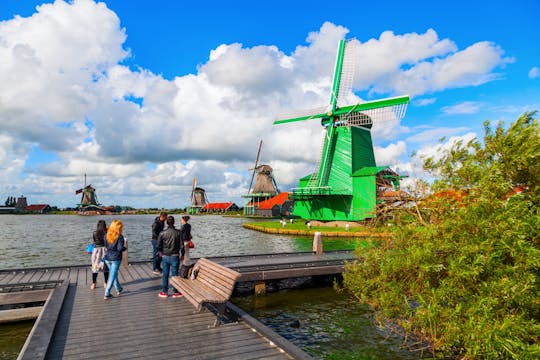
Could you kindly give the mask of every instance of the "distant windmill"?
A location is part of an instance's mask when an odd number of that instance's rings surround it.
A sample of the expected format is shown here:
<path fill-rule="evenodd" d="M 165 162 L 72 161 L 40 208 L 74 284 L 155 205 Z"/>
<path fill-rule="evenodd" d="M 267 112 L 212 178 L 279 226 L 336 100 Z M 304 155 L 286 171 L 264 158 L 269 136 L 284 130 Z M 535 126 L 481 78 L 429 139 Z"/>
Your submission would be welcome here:
<path fill-rule="evenodd" d="M 299 180 L 299 186 L 293 190 L 291 197 L 294 201 L 294 215 L 310 220 L 339 221 L 361 220 L 375 217 L 377 205 L 381 200 L 377 195 L 377 178 L 392 179 L 391 183 L 399 185 L 400 176 L 388 170 L 388 166 L 376 166 L 371 134 L 371 129 L 374 123 L 389 120 L 399 121 L 404 115 L 410 97 L 404 96 L 372 101 L 350 105 L 344 104 L 351 94 L 354 73 L 356 50 L 354 46 L 356 42 L 341 40 L 339 43 L 329 105 L 325 107 L 281 116 L 273 124 L 279 124 L 316 119 L 320 120 L 324 130 L 323 145 L 319 163 L 315 172 Z"/>
<path fill-rule="evenodd" d="M 188 213 L 192 214 L 196 214 L 200 212 L 201 208 L 205 206 L 208 202 L 208 200 L 204 189 L 200 187 L 197 187 L 197 180 L 195 176 L 192 186 L 191 197 L 191 205 L 188 209 Z"/>
<path fill-rule="evenodd" d="M 264 164 L 259 164 L 262 150 L 263 141 L 261 139 L 259 146 L 254 167 L 249 170 L 253 170 L 249 187 L 248 193 L 241 196 L 250 199 L 244 208 L 244 215 L 253 215 L 258 203 L 273 197 L 279 194 L 279 189 L 273 175 L 273 170 L 271 166 Z M 255 178 L 255 186 L 252 185 Z"/>
<path fill-rule="evenodd" d="M 97 212 L 104 210 L 99 206 L 101 205 L 98 200 L 95 190 L 97 190 L 90 185 L 86 185 L 86 173 L 84 176 L 84 184 L 83 188 L 76 190 L 75 194 L 77 195 L 82 193 L 81 200 L 78 206 L 80 214 L 86 214 L 90 211 L 99 211 Z"/>

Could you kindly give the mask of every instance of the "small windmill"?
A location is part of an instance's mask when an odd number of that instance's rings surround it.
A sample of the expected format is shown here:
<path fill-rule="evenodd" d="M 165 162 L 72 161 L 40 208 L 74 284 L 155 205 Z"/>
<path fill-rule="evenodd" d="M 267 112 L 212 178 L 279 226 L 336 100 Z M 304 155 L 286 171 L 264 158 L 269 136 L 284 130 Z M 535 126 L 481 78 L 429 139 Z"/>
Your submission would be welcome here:
<path fill-rule="evenodd" d="M 345 101 L 352 93 L 356 51 L 355 42 L 342 40 L 339 42 L 329 106 L 281 116 L 274 124 L 320 119 L 324 132 L 323 144 L 319 163 L 316 172 L 301 179 L 298 188 L 293 189 L 291 197 L 294 201 L 294 215 L 307 219 L 326 221 L 352 221 L 375 217 L 377 201 L 377 174 L 389 168 L 385 166 L 376 166 L 371 134 L 372 125 L 376 122 L 393 120 L 398 121 L 403 118 L 409 100 L 409 96 L 403 96 L 349 105 L 345 105 Z"/>
<path fill-rule="evenodd" d="M 78 203 L 79 211 L 82 212 L 95 211 L 99 211 L 104 210 L 99 206 L 101 205 L 98 200 L 95 190 L 97 190 L 90 185 L 86 185 L 86 173 L 84 176 L 84 184 L 83 188 L 76 190 L 75 194 L 77 195 L 82 193 L 81 200 L 79 204 Z"/>
<path fill-rule="evenodd" d="M 188 209 L 188 213 L 192 214 L 196 214 L 200 213 L 201 208 L 205 206 L 208 202 L 208 200 L 204 189 L 200 187 L 197 187 L 197 181 L 196 176 L 193 182 L 191 196 L 191 205 Z"/>
<path fill-rule="evenodd" d="M 253 170 L 249 187 L 248 193 L 242 196 L 250 199 L 244 208 L 244 215 L 254 215 L 256 208 L 259 203 L 275 196 L 279 193 L 279 189 L 273 175 L 273 170 L 271 166 L 264 164 L 259 164 L 263 142 L 261 139 L 259 146 L 254 167 L 249 170 Z M 252 185 L 255 178 L 255 186 Z"/>

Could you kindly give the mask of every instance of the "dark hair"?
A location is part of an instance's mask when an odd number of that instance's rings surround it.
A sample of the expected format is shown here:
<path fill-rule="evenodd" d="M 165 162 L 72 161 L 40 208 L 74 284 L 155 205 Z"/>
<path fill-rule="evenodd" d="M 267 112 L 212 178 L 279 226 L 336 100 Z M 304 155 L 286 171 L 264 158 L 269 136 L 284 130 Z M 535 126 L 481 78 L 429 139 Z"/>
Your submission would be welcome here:
<path fill-rule="evenodd" d="M 98 239 L 104 239 L 104 237 L 107 231 L 106 223 L 105 220 L 99 220 L 97 224 L 96 235 Z"/>
<path fill-rule="evenodd" d="M 167 217 L 168 213 L 167 215 L 167 212 L 163 212 L 165 211 L 159 213 L 161 214 L 159 216 L 160 218 Z"/>
<path fill-rule="evenodd" d="M 182 215 L 182 219 L 186 222 L 189 221 L 190 217 L 190 216 L 185 215 L 183 217 Z"/>
<path fill-rule="evenodd" d="M 166 220 L 167 225 L 171 227 L 173 226 L 175 221 L 173 216 L 168 216 Z"/>

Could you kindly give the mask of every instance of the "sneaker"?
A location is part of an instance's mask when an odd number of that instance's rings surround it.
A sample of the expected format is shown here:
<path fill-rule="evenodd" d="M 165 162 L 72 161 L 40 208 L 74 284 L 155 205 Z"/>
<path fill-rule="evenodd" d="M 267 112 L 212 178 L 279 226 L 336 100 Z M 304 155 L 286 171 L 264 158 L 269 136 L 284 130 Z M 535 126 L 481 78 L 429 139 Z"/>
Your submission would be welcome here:
<path fill-rule="evenodd" d="M 91 289 L 95 289 L 96 288 L 96 284 L 94 283 L 92 284 L 91 285 Z"/>
<path fill-rule="evenodd" d="M 183 294 L 179 292 L 178 293 L 174 293 L 172 294 L 172 298 L 178 298 L 183 297 Z"/>
<path fill-rule="evenodd" d="M 155 275 L 161 275 L 161 272 L 157 269 L 155 270 L 154 270 L 151 272 Z"/>
<path fill-rule="evenodd" d="M 122 289 L 118 290 L 117 291 L 117 296 L 120 296 L 124 291 L 123 287 Z"/>
<path fill-rule="evenodd" d="M 112 295 L 106 295 L 105 297 L 104 295 L 104 300 L 108 300 L 112 298 Z"/>
<path fill-rule="evenodd" d="M 168 297 L 168 294 L 162 291 L 158 294 L 159 297 L 166 298 Z"/>

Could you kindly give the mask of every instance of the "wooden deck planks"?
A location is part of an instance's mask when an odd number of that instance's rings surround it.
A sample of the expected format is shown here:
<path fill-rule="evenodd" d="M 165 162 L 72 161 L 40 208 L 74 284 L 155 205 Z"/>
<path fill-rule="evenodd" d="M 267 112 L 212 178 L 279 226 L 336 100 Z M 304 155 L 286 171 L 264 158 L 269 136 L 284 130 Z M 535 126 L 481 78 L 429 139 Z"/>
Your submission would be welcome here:
<path fill-rule="evenodd" d="M 285 359 L 292 358 L 265 338 L 269 334 L 252 331 L 249 322 L 242 320 L 238 323 L 226 324 L 216 328 L 208 328 L 215 321 L 215 315 L 207 310 L 196 313 L 186 299 L 161 298 L 157 296 L 161 286 L 161 276 L 154 275 L 149 261 L 120 268 L 120 280 L 126 291 L 122 296 L 105 301 L 103 297 L 103 286 L 98 286 L 95 290 L 90 289 L 92 275 L 90 265 L 24 270 L 0 271 L 0 285 L 6 285 L 0 291 L 13 291 L 20 283 L 41 283 L 67 280 L 70 284 L 46 355 L 47 359 L 69 359 L 104 358 L 127 359 L 164 358 L 168 357 L 207 359 Z M 291 273 L 301 271 L 318 273 L 321 268 L 338 268 L 335 263 L 351 258 L 350 253 L 326 254 L 319 258 L 310 253 L 263 256 L 259 255 L 212 259 L 217 262 L 247 275 L 255 272 L 276 271 L 286 274 L 288 269 L 295 269 Z M 98 284 L 102 285 L 103 275 L 98 274 Z"/>
<path fill-rule="evenodd" d="M 46 359 L 58 359 L 113 358 L 118 359 L 169 358 L 172 353 L 177 358 L 185 357 L 203 359 L 227 358 L 250 359 L 268 355 L 277 356 L 276 360 L 289 358 L 243 323 L 228 324 L 217 328 L 207 328 L 214 322 L 215 316 L 209 311 L 194 313 L 192 306 L 183 298 L 177 299 L 170 298 L 164 299 L 158 297 L 161 277 L 154 277 L 149 279 L 136 279 L 122 283 L 127 292 L 119 297 L 104 301 L 102 289 L 91 290 L 80 285 L 70 287 L 50 347 L 47 353 Z"/>

